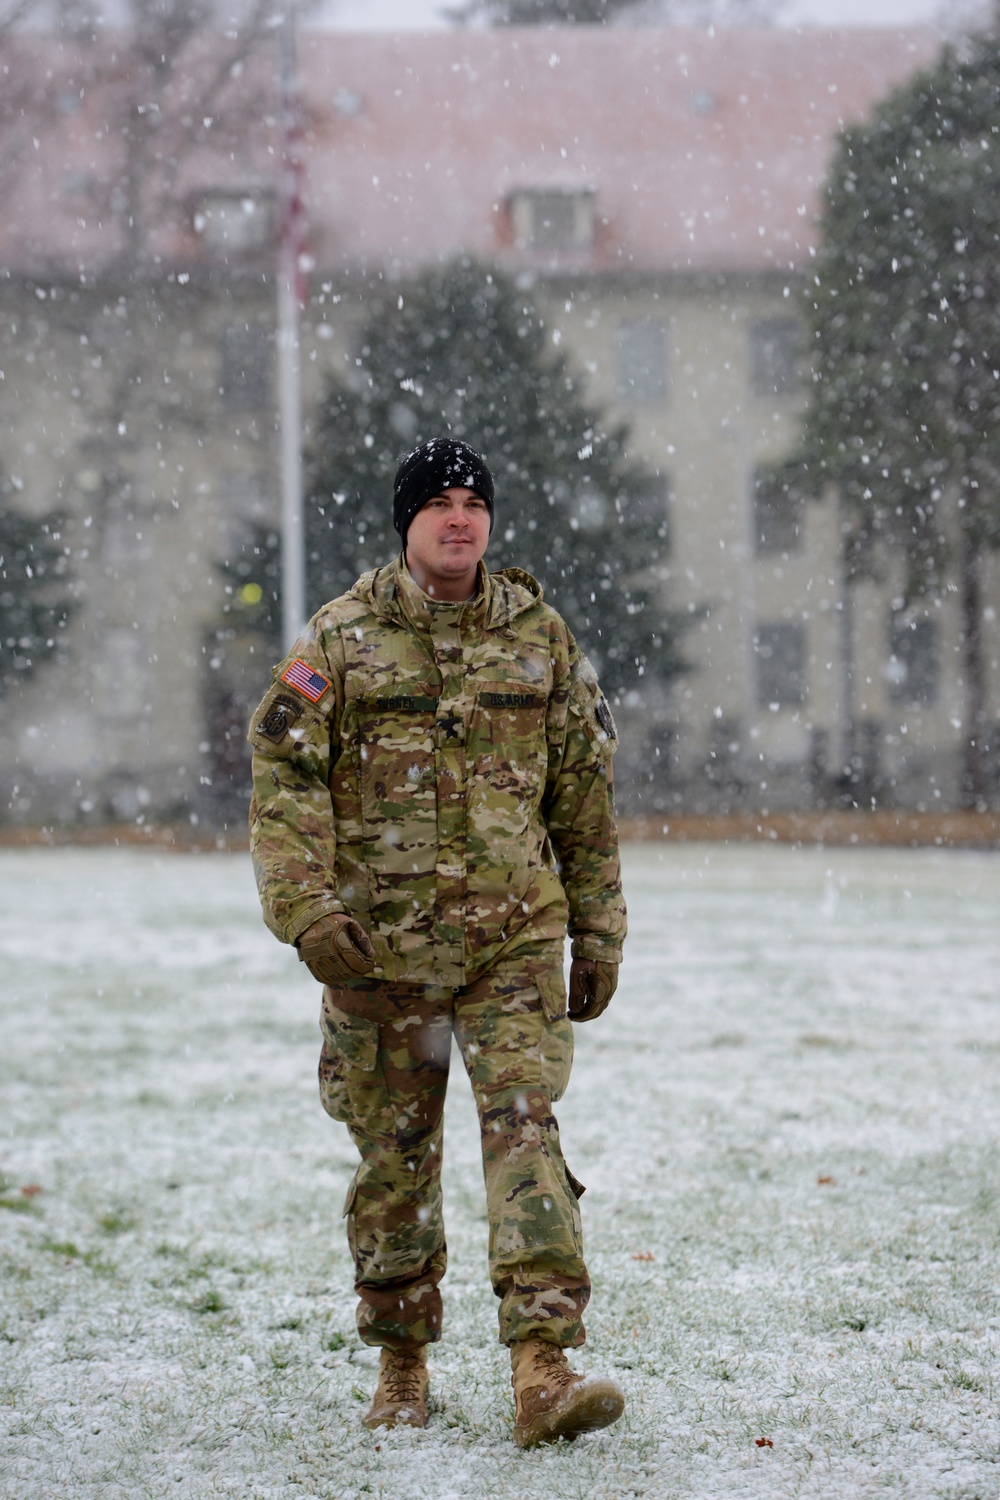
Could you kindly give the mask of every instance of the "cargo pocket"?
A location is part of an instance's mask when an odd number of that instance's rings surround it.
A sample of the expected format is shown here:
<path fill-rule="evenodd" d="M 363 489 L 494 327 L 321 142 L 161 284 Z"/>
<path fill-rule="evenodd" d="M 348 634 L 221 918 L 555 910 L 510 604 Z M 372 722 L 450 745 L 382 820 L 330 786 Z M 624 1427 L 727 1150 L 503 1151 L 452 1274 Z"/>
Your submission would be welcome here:
<path fill-rule="evenodd" d="M 557 1021 L 567 1016 L 567 995 L 565 978 L 562 968 L 558 967 L 537 976 L 536 981 L 541 998 L 544 1015 L 548 1021 Z"/>
<path fill-rule="evenodd" d="M 320 1097 L 324 1109 L 334 1119 L 376 1134 L 384 1127 L 389 1111 L 388 1091 L 379 1061 L 379 1026 L 374 1019 L 349 1014 L 341 1010 L 324 994 L 321 1021 L 323 1043 L 318 1070 Z"/>
<path fill-rule="evenodd" d="M 568 1085 L 574 1053 L 574 1030 L 567 1014 L 567 996 L 565 976 L 560 966 L 537 975 L 536 981 L 541 1000 L 544 1019 L 541 1047 L 541 1084 L 554 1104 L 564 1095 Z"/>

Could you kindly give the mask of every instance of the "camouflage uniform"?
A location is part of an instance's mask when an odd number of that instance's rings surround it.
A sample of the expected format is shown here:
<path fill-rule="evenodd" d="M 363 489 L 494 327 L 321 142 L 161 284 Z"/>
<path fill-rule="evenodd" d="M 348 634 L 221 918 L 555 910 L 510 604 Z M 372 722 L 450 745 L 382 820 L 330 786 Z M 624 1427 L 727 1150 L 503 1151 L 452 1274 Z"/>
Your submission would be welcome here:
<path fill-rule="evenodd" d="M 320 1092 L 327 1112 L 347 1123 L 363 1158 L 345 1207 L 360 1296 L 359 1329 L 366 1343 L 400 1346 L 439 1338 L 445 1250 L 440 1201 L 441 1118 L 452 1032 L 459 1042 L 479 1107 L 490 1222 L 490 1263 L 504 1343 L 542 1329 L 558 1344 L 580 1343 L 589 1284 L 582 1256 L 577 1184 L 563 1162 L 551 1104 L 564 1090 L 573 1053 L 561 959 L 567 926 L 574 956 L 618 962 L 625 930 L 610 773 L 616 731 L 592 670 L 532 577 L 516 569 L 490 575 L 480 563 L 478 596 L 466 603 L 434 602 L 414 584 L 402 560 L 369 574 L 313 617 L 250 723 L 255 765 L 250 835 L 265 920 L 279 938 L 293 944 L 321 915 L 346 911 L 370 933 L 380 975 L 324 990 Z"/>

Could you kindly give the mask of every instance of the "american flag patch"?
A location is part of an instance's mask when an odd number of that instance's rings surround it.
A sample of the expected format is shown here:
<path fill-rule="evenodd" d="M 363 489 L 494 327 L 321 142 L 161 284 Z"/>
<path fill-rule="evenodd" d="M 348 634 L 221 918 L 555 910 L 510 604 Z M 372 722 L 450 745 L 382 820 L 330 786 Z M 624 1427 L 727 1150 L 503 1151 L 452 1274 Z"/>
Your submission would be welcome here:
<path fill-rule="evenodd" d="M 331 685 L 330 681 L 322 675 L 312 670 L 306 662 L 300 658 L 295 658 L 281 675 L 281 679 L 297 690 L 313 703 L 319 702 Z"/>

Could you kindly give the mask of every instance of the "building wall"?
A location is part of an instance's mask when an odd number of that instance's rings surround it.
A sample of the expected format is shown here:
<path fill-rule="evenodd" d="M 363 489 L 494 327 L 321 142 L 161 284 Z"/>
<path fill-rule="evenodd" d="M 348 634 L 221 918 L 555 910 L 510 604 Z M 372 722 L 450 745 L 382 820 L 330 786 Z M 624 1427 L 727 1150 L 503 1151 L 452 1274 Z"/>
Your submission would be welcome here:
<path fill-rule="evenodd" d="M 278 523 L 272 296 L 260 278 L 209 278 L 120 296 L 114 288 L 47 287 L 6 282 L 0 302 L 4 403 L 0 467 L 19 478 L 18 504 L 35 513 L 65 509 L 79 597 L 64 656 L 10 695 L 0 726 L 3 801 L 16 821 L 242 816 L 221 785 L 242 756 L 242 722 L 269 676 L 261 642 L 243 633 L 218 636 L 226 596 L 219 564 L 253 523 Z M 591 395 L 632 426 L 633 451 L 662 474 L 672 545 L 661 579 L 668 604 L 690 613 L 687 653 L 693 667 L 664 698 L 621 707 L 626 736 L 620 778 L 625 806 L 643 811 L 823 805 L 855 795 L 912 806 L 955 805 L 964 714 L 957 592 L 931 609 L 938 653 L 934 690 L 926 703 L 909 700 L 887 649 L 898 576 L 845 590 L 839 559 L 840 517 L 833 494 L 807 500 L 790 531 L 787 516 L 762 551 L 754 475 L 793 449 L 806 393 L 807 370 L 761 356 L 761 330 L 788 330 L 794 294 L 779 277 L 580 277 L 535 284 L 551 335 L 587 374 Z M 303 374 L 307 429 L 327 376 L 351 360 L 365 304 L 357 283 L 345 282 L 315 297 L 303 327 Z M 1000 564 L 991 560 L 984 575 L 991 718 L 1000 720 Z M 789 696 L 781 653 L 792 651 L 796 691 Z"/>
<path fill-rule="evenodd" d="M 731 806 L 771 808 L 879 802 L 913 807 L 954 806 L 959 800 L 966 706 L 957 587 L 897 617 L 908 623 L 932 621 L 930 684 L 900 682 L 901 663 L 891 653 L 894 605 L 902 603 L 902 567 L 889 565 L 878 581 L 847 587 L 841 559 L 842 515 L 833 491 L 803 500 L 792 532 L 770 529 L 755 492 L 755 478 L 794 452 L 808 391 L 809 367 L 802 349 L 789 361 L 785 336 L 794 333 L 796 286 L 777 276 L 552 282 L 543 294 L 553 335 L 573 351 L 589 374 L 594 395 L 631 424 L 634 451 L 666 476 L 672 545 L 662 584 L 670 604 L 690 610 L 694 621 L 686 642 L 693 670 L 676 683 L 668 703 L 628 725 L 625 787 L 644 808 L 708 810 Z M 984 560 L 984 652 L 992 749 L 988 757 L 993 799 L 1000 790 L 995 746 L 1000 705 L 1000 559 Z M 621 353 L 639 328 L 649 381 L 635 381 L 636 362 Z M 791 646 L 800 654 L 795 672 L 782 674 L 780 656 L 768 671 L 768 653 Z M 652 356 L 656 332 L 663 356 Z"/>

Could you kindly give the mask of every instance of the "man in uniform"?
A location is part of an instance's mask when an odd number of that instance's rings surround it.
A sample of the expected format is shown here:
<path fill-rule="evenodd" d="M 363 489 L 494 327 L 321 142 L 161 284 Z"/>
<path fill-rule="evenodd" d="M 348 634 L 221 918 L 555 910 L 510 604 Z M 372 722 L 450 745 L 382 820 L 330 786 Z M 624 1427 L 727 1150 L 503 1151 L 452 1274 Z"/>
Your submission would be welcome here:
<path fill-rule="evenodd" d="M 320 1092 L 327 1113 L 346 1124 L 362 1158 L 344 1209 L 355 1266 L 359 1337 L 381 1349 L 379 1382 L 366 1426 L 427 1423 L 427 1345 L 440 1338 L 446 1253 L 440 1183 L 443 1108 L 453 1033 L 470 1078 L 480 1118 L 489 1225 L 489 1273 L 499 1304 L 500 1340 L 511 1348 L 516 1440 L 521 1447 L 605 1426 L 621 1416 L 624 1398 L 615 1381 L 575 1374 L 563 1351 L 584 1341 L 583 1313 L 590 1295 L 577 1201 L 583 1189 L 564 1163 L 553 1105 L 566 1088 L 572 1056 L 572 1025 L 599 1016 L 614 993 L 625 930 L 610 768 L 616 729 L 591 667 L 533 577 L 515 568 L 489 575 L 483 561 L 494 517 L 494 481 L 483 459 L 464 443 L 438 438 L 414 448 L 397 469 L 392 506 L 403 553 L 319 611 L 281 665 L 251 724 L 254 765 L 251 838 L 265 921 L 323 984 Z M 568 1002 L 562 962 L 567 930 L 573 943 Z"/>

